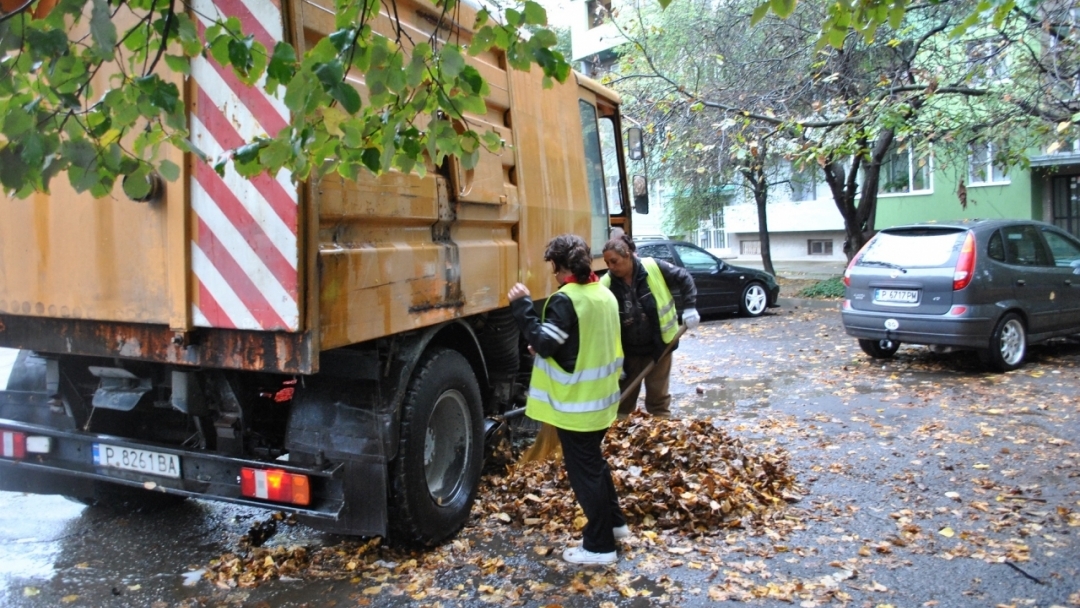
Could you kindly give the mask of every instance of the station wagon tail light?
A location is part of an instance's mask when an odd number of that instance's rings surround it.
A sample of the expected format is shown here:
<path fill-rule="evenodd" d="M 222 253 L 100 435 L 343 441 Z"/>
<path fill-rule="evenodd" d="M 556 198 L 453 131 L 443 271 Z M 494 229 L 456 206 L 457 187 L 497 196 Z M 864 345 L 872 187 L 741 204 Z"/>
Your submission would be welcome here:
<path fill-rule="evenodd" d="M 20 459 L 25 458 L 26 452 L 26 436 L 24 433 L 11 431 L 2 431 L 0 434 L 0 456 L 7 458 Z"/>
<path fill-rule="evenodd" d="M 307 506 L 310 502 L 310 487 L 308 478 L 304 475 L 294 474 L 278 469 L 264 469 L 241 468 L 241 494 L 248 497 Z"/>
<path fill-rule="evenodd" d="M 847 266 L 843 275 L 842 281 L 845 287 L 850 287 L 850 276 L 852 269 L 857 263 L 861 256 L 861 251 L 853 257 Z"/>
<path fill-rule="evenodd" d="M 953 283 L 953 291 L 963 290 L 972 281 L 975 264 L 975 242 L 973 234 L 969 231 L 966 236 L 958 259 L 954 270 Z"/>
<path fill-rule="evenodd" d="M 867 241 L 859 251 L 852 258 L 846 268 L 842 278 L 842 281 L 845 287 L 850 287 L 850 275 L 853 268 L 858 262 L 871 241 Z"/>

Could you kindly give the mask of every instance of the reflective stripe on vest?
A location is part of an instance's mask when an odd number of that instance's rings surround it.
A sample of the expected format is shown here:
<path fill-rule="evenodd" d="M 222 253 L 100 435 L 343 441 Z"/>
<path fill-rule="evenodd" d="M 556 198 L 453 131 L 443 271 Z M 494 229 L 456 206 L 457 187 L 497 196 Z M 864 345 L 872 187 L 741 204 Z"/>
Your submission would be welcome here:
<path fill-rule="evenodd" d="M 661 271 L 659 266 L 653 258 L 641 258 L 641 263 L 648 275 L 647 282 L 656 302 L 662 339 L 665 344 L 671 343 L 677 332 L 677 317 L 674 300 Z"/>
<path fill-rule="evenodd" d="M 639 260 L 647 273 L 647 283 L 656 303 L 658 310 L 658 318 L 663 342 L 668 345 L 673 339 L 677 332 L 677 317 L 674 300 L 656 261 L 652 258 L 640 258 Z M 611 284 L 611 276 L 608 272 L 601 279 L 601 283 L 608 288 Z"/>
<path fill-rule="evenodd" d="M 558 400 L 553 397 L 547 392 L 531 386 L 528 395 L 529 399 L 533 399 L 548 403 L 555 409 L 560 412 L 569 413 L 585 413 L 602 411 L 618 403 L 620 394 L 613 393 L 604 398 L 588 401 L 578 401 L 574 402 Z M 620 359 L 619 366 L 622 364 Z"/>
<path fill-rule="evenodd" d="M 596 283 L 582 285 L 570 282 L 559 290 L 571 300 L 579 321 L 577 329 L 579 347 L 574 372 L 565 371 L 553 358 L 537 357 L 534 361 L 525 413 L 530 417 L 565 429 L 581 431 L 601 430 L 608 427 L 614 419 L 620 395 L 618 381 L 622 369 L 623 357 L 617 302 L 609 290 Z"/>

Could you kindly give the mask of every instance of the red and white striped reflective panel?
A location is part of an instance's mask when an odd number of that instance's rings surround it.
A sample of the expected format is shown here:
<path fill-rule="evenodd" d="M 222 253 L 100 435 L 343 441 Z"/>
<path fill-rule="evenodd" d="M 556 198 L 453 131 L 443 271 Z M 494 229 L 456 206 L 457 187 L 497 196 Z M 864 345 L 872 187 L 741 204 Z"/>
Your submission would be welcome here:
<path fill-rule="evenodd" d="M 205 327 L 295 331 L 299 328 L 297 264 L 298 194 L 289 172 L 283 171 L 274 178 L 264 174 L 252 179 L 243 178 L 229 165 L 223 178 L 209 164 L 197 161 L 191 179 L 191 204 L 197 220 L 190 249 L 191 265 L 198 291 L 192 310 L 195 325 Z M 210 58 L 202 57 L 192 60 L 192 74 L 195 84 L 194 106 L 190 114 L 192 142 L 212 159 L 223 157 L 258 135 L 276 135 L 288 125 L 289 113 L 280 96 L 269 96 L 259 87 L 247 87 L 233 73 Z M 284 34 L 279 0 L 197 0 L 193 3 L 201 35 L 215 18 L 238 17 L 246 34 L 252 34 L 271 53 Z"/>

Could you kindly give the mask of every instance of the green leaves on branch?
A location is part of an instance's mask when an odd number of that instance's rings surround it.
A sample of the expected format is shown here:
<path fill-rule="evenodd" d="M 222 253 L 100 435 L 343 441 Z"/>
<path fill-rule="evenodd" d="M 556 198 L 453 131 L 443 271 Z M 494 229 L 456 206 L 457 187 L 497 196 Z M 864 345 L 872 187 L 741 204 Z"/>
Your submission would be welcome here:
<path fill-rule="evenodd" d="M 544 28 L 523 39 L 521 29 L 547 26 L 546 10 L 531 0 L 504 12 L 504 23 L 497 23 L 486 10 L 479 11 L 472 38 L 416 39 L 416 33 L 394 40 L 372 30 L 382 3 L 375 0 L 334 0 L 336 31 L 302 54 L 284 41 L 267 48 L 234 17 L 208 24 L 202 36 L 191 15 L 171 12 L 170 3 L 150 0 L 63 0 L 42 20 L 23 12 L 0 23 L 0 186 L 19 197 L 48 190 L 51 179 L 64 171 L 75 190 L 106 197 L 121 179 L 125 193 L 135 199 L 147 195 L 153 172 L 170 181 L 180 178 L 180 168 L 167 158 L 170 148 L 192 153 L 222 174 L 230 163 L 242 177 L 288 170 L 298 180 L 333 172 L 349 178 L 395 170 L 422 173 L 453 155 L 467 168 L 475 166 L 483 149 L 496 151 L 505 145 L 497 131 L 477 132 L 468 116 L 486 116 L 489 86 L 469 57 L 489 52 L 505 53 L 508 65 L 517 70 L 540 66 L 547 84 L 568 78 L 571 67 L 555 48 L 557 36 Z M 259 135 L 220 158 L 212 159 L 191 144 L 187 109 L 180 88 L 182 75 L 191 75 L 191 61 L 200 55 L 232 72 L 240 82 L 279 97 L 289 112 L 288 125 L 279 132 Z M 453 10 L 457 0 L 432 0 L 436 12 Z M 112 16 L 127 11 L 136 17 L 120 28 Z M 77 30 L 89 35 L 68 35 Z"/>
<path fill-rule="evenodd" d="M 851 30 L 861 35 L 867 43 L 872 41 L 879 27 L 886 24 L 894 30 L 898 28 L 911 2 L 907 0 L 834 0 L 828 4 L 827 15 L 822 24 L 818 41 L 818 48 L 828 45 L 841 49 L 847 36 Z M 961 36 L 972 27 L 984 22 L 984 14 L 991 13 L 994 27 L 1000 27 L 1008 13 L 1016 7 L 1015 0 L 979 0 L 964 21 L 949 33 L 954 38 Z M 794 10 L 797 0 L 767 0 L 756 7 L 752 15 L 751 24 L 758 24 L 770 11 L 781 18 L 787 18 Z"/>

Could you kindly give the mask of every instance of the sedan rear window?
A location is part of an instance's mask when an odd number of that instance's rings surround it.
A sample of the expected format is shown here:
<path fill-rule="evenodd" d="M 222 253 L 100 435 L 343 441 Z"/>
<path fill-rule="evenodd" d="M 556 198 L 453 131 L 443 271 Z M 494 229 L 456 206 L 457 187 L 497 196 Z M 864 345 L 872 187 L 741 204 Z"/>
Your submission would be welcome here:
<path fill-rule="evenodd" d="M 965 231 L 931 232 L 881 232 L 868 245 L 859 259 L 858 265 L 875 265 L 900 266 L 906 268 L 931 267 L 940 267 L 948 265 L 954 254 L 962 245 Z"/>

